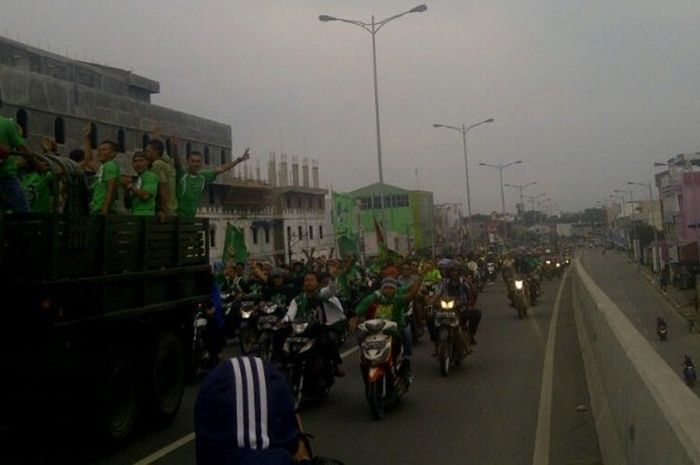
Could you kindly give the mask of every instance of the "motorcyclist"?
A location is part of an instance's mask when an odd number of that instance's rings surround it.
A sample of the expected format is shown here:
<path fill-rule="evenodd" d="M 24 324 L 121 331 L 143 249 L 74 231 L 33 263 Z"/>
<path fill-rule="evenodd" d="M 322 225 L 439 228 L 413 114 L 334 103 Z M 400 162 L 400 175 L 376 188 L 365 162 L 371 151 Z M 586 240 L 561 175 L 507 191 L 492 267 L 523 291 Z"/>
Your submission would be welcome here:
<path fill-rule="evenodd" d="M 476 334 L 482 315 L 481 311 L 475 308 L 476 300 L 476 290 L 466 280 L 462 280 L 457 266 L 451 266 L 447 272 L 448 277 L 442 280 L 436 291 L 435 296 L 437 302 L 440 298 L 448 297 L 455 300 L 461 310 L 460 316 L 463 326 L 465 341 L 465 346 L 468 354 L 472 351 L 471 346 L 476 344 L 475 334 Z"/>
<path fill-rule="evenodd" d="M 321 288 L 319 275 L 315 272 L 309 271 L 304 274 L 303 292 L 293 299 L 290 304 L 284 320 L 289 322 L 299 319 L 310 321 L 316 320 L 320 322 L 325 330 L 321 337 L 320 345 L 327 353 L 334 366 L 334 375 L 341 378 L 346 375 L 340 366 L 342 362 L 338 349 L 340 338 L 334 329 L 332 325 L 345 318 L 342 306 L 336 296 L 337 290 L 335 279 L 338 270 L 334 266 L 330 271 L 331 278 L 327 287 Z"/>
<path fill-rule="evenodd" d="M 367 315 L 367 319 L 376 318 L 383 318 L 397 323 L 400 331 L 400 337 L 404 350 L 404 360 L 401 367 L 405 376 L 410 378 L 410 361 L 412 354 L 412 336 L 405 317 L 405 310 L 408 304 L 419 292 L 424 278 L 427 272 L 425 269 L 410 288 L 399 288 L 397 280 L 391 277 L 383 278 L 381 285 L 381 289 L 373 292 L 364 298 L 358 305 L 356 309 L 356 316 L 362 316 Z"/>
<path fill-rule="evenodd" d="M 280 306 L 288 306 L 295 295 L 293 287 L 285 282 L 284 273 L 279 269 L 274 269 L 269 273 L 266 285 L 263 287 L 262 294 L 264 300 Z"/>
<path fill-rule="evenodd" d="M 657 331 L 662 330 L 667 328 L 667 325 L 665 321 L 661 316 L 657 316 L 656 321 L 656 327 Z"/>

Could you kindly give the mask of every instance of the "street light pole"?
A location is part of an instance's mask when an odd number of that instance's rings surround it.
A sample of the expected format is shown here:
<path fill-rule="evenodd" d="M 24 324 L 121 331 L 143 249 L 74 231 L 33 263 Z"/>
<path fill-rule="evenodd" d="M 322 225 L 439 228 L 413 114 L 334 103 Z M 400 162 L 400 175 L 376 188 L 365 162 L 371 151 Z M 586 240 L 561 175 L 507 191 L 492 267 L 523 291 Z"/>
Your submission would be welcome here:
<path fill-rule="evenodd" d="M 500 187 L 501 191 L 502 209 L 502 214 L 505 220 L 506 211 L 505 206 L 504 186 L 503 181 L 503 170 L 508 167 L 518 164 L 522 164 L 522 160 L 517 160 L 510 163 L 494 165 L 486 163 L 479 163 L 479 166 L 489 167 L 495 169 L 499 171 Z"/>
<path fill-rule="evenodd" d="M 523 184 L 510 184 L 506 183 L 505 186 L 517 188 L 519 191 L 520 204 L 524 206 L 524 197 L 523 193 L 524 189 L 530 186 L 538 184 L 536 183 L 538 182 L 534 181 L 529 183 Z"/>
<path fill-rule="evenodd" d="M 483 124 L 495 122 L 494 118 L 490 118 L 468 126 L 462 124 L 461 128 L 453 126 L 440 124 L 433 124 L 433 128 L 445 128 L 455 130 L 462 134 L 465 165 L 466 188 L 467 200 L 467 207 L 468 223 L 470 242 L 470 246 L 473 251 L 474 247 L 474 243 L 472 221 L 472 215 L 470 195 L 469 170 L 468 168 L 467 133 L 472 129 Z"/>
<path fill-rule="evenodd" d="M 424 3 L 405 12 L 394 15 L 376 22 L 373 14 L 370 23 L 366 23 L 358 20 L 351 20 L 325 15 L 320 15 L 318 19 L 322 22 L 339 21 L 360 27 L 370 33 L 372 37 L 373 75 L 375 110 L 376 134 L 379 184 L 380 190 L 380 199 L 381 203 L 380 207 L 382 228 L 386 231 L 385 205 L 382 152 L 379 107 L 377 66 L 376 47 L 376 34 L 383 26 L 394 20 L 411 13 L 427 12 L 427 7 Z"/>

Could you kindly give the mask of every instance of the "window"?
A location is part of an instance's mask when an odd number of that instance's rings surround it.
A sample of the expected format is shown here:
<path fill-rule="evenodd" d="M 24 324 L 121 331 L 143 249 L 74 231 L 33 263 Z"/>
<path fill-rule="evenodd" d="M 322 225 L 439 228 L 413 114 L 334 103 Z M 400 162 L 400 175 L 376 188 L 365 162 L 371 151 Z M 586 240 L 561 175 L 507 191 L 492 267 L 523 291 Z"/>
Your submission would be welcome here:
<path fill-rule="evenodd" d="M 369 198 L 361 198 L 361 209 L 366 210 L 371 208 L 371 199 Z"/>
<path fill-rule="evenodd" d="M 225 164 L 226 162 L 226 153 L 225 149 L 221 149 L 220 155 L 221 157 L 221 164 Z"/>
<path fill-rule="evenodd" d="M 287 233 L 287 237 L 288 243 L 291 243 L 292 234 L 291 231 L 291 227 L 289 226 L 288 225 L 286 229 Z"/>
<path fill-rule="evenodd" d="M 313 240 L 313 227 L 311 224 L 309 227 L 309 239 Z"/>
<path fill-rule="evenodd" d="M 254 227 L 252 227 L 253 241 L 254 244 L 258 244 L 258 228 Z"/>
<path fill-rule="evenodd" d="M 270 242 L 270 232 L 269 228 L 264 228 L 265 242 L 267 244 L 271 243 Z"/>
<path fill-rule="evenodd" d="M 117 139 L 118 151 L 122 153 L 126 151 L 125 146 L 125 132 L 124 130 L 120 128 L 117 132 Z"/>
<path fill-rule="evenodd" d="M 16 123 L 20 126 L 21 130 L 22 137 L 25 138 L 28 136 L 28 113 L 23 109 L 19 109 L 16 114 Z"/>
<path fill-rule="evenodd" d="M 190 154 L 192 150 L 192 146 L 190 142 L 189 141 L 186 145 L 186 155 L 188 155 Z"/>
<path fill-rule="evenodd" d="M 288 195 L 287 197 L 285 197 L 286 202 L 286 206 L 287 208 L 291 208 L 291 199 Z"/>
<path fill-rule="evenodd" d="M 373 208 L 376 209 L 381 209 L 381 197 L 378 196 L 373 198 Z"/>
<path fill-rule="evenodd" d="M 142 137 L 142 149 L 145 150 L 150 140 L 150 138 L 148 134 L 146 133 L 144 133 Z"/>
<path fill-rule="evenodd" d="M 65 126 L 63 118 L 57 117 L 54 122 L 54 138 L 57 144 L 65 144 Z"/>
<path fill-rule="evenodd" d="M 210 154 L 209 147 L 205 145 L 203 153 L 204 157 L 204 163 L 205 165 L 209 165 L 210 163 Z"/>
<path fill-rule="evenodd" d="M 215 227 L 211 227 L 209 231 L 210 241 L 210 247 L 216 247 L 216 229 Z"/>
<path fill-rule="evenodd" d="M 302 226 L 298 226 L 298 237 L 300 240 L 303 236 L 303 231 Z"/>
<path fill-rule="evenodd" d="M 321 225 L 319 225 L 319 239 L 323 239 L 323 226 Z"/>

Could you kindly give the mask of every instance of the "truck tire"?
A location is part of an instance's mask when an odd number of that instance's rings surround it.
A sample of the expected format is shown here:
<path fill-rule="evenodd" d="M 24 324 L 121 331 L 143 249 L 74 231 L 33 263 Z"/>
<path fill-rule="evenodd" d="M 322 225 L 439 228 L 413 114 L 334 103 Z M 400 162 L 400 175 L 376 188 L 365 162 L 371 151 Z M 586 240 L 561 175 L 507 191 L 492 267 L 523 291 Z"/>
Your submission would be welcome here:
<path fill-rule="evenodd" d="M 148 366 L 150 383 L 149 390 L 149 402 L 152 413 L 158 423 L 170 423 L 177 415 L 183 395 L 185 383 L 185 368 L 184 351 L 180 340 L 172 331 L 165 331 L 160 333 L 151 355 Z"/>
<path fill-rule="evenodd" d="M 98 416 L 97 421 L 101 437 L 108 447 L 117 446 L 129 439 L 134 429 L 140 415 L 141 400 L 137 379 L 138 371 L 134 353 L 130 348 L 123 346 L 115 346 L 108 349 L 102 363 L 98 380 Z"/>

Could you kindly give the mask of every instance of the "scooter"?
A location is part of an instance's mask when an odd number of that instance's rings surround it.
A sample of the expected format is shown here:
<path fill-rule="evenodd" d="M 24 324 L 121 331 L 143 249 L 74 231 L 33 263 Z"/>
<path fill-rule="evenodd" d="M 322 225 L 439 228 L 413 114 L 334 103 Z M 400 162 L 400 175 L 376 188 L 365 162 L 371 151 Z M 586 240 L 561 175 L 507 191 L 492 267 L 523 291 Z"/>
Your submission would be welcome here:
<path fill-rule="evenodd" d="M 403 361 L 403 347 L 395 354 L 394 346 L 397 342 L 394 335 L 398 332 L 398 325 L 394 322 L 383 319 L 371 319 L 359 325 L 358 330 L 358 337 L 360 344 L 360 366 L 365 386 L 365 394 L 374 418 L 378 421 L 384 417 L 387 405 L 399 401 L 402 395 L 406 393 L 411 383 L 411 379 L 401 374 Z"/>

